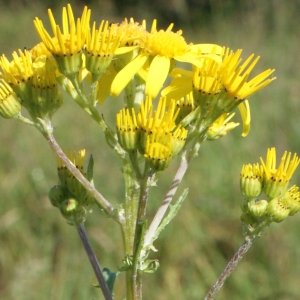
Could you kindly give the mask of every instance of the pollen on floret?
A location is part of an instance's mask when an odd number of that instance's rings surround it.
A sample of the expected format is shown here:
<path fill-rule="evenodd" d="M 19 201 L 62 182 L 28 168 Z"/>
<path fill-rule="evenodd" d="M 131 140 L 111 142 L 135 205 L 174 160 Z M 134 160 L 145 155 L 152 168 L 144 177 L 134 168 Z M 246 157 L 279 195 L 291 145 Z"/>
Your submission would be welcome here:
<path fill-rule="evenodd" d="M 151 55 L 155 55 L 164 56 L 170 58 L 183 55 L 188 51 L 188 46 L 184 38 L 178 33 L 164 31 L 160 29 L 160 31 L 148 34 L 143 37 L 141 46 Z"/>

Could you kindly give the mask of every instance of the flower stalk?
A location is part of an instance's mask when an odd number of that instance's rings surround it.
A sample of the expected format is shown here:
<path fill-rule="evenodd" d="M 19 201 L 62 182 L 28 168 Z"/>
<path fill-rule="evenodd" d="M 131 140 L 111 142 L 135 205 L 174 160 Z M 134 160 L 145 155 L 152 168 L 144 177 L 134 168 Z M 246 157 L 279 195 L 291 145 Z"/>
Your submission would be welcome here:
<path fill-rule="evenodd" d="M 204 300 L 211 300 L 215 298 L 216 294 L 222 287 L 226 280 L 231 274 L 237 266 L 238 264 L 251 247 L 256 237 L 257 236 L 246 236 L 246 237 L 243 243 L 230 261 L 225 268 L 215 283 L 209 291 L 205 297 Z"/>

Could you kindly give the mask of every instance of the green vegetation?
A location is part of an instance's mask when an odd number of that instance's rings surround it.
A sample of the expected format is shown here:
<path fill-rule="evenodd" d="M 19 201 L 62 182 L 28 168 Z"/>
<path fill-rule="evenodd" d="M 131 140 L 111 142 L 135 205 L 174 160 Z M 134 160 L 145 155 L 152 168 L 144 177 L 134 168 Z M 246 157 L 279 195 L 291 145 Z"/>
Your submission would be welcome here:
<path fill-rule="evenodd" d="M 144 299 L 202 299 L 243 240 L 240 218 L 243 197 L 239 190 L 239 174 L 243 163 L 256 163 L 259 156 L 264 156 L 268 147 L 276 146 L 279 157 L 286 150 L 300 154 L 299 106 L 300 94 L 300 30 L 296 15 L 298 2 L 287 4 L 276 1 L 267 1 L 261 6 L 261 1 L 252 1 L 251 7 L 241 5 L 234 8 L 218 4 L 212 5 L 209 15 L 199 15 L 199 23 L 194 15 L 189 23 L 187 15 L 182 15 L 183 23 L 176 22 L 175 29 L 183 28 L 185 35 L 200 43 L 208 42 L 228 46 L 234 49 L 243 48 L 245 58 L 252 52 L 261 56 L 256 72 L 275 67 L 277 80 L 249 99 L 252 112 L 252 128 L 246 139 L 240 136 L 241 128 L 236 129 L 223 139 L 205 144 L 198 157 L 194 161 L 180 188 L 190 186 L 190 192 L 179 214 L 155 244 L 159 251 L 151 256 L 159 259 L 160 267 L 155 274 L 144 275 Z M 47 197 L 48 191 L 57 181 L 55 157 L 42 137 L 35 129 L 12 120 L 0 120 L 0 298 L 6 300 L 12 299 L 27 300 L 100 299 L 101 292 L 92 286 L 96 281 L 77 234 L 51 205 Z M 298 236 L 299 215 L 279 224 L 272 225 L 265 236 L 257 241 L 225 285 L 216 299 L 262 299 L 299 299 L 300 240 Z M 93 154 L 95 161 L 95 184 L 102 193 L 115 204 L 122 198 L 123 184 L 120 168 L 97 127 L 73 102 L 67 100 L 65 106 L 54 116 L 55 135 L 64 149 L 86 149 L 88 155 Z M 25 47 L 30 47 L 39 41 L 32 24 L 35 15 L 46 20 L 46 8 L 36 3 L 33 7 L 1 8 L 0 29 L 1 52 L 10 57 L 12 51 Z M 86 227 L 101 265 L 115 271 L 122 263 L 121 234 L 117 225 L 96 210 L 86 222 Z M 150 198 L 150 210 L 155 212 L 171 180 L 166 175 Z M 97 8 L 94 3 L 91 13 L 99 19 L 120 20 L 126 15 L 116 16 L 111 5 L 111 11 Z M 139 10 L 128 12 L 150 21 L 154 18 L 158 18 L 158 27 L 165 23 L 163 15 L 159 16 L 140 6 Z M 100 108 L 108 121 L 118 110 L 118 99 L 110 99 Z M 120 275 L 114 297 L 121 300 L 124 295 L 124 277 Z M 173 174 L 176 167 L 175 160 L 166 173 Z M 300 175 L 298 170 L 293 177 L 295 183 L 299 183 Z"/>

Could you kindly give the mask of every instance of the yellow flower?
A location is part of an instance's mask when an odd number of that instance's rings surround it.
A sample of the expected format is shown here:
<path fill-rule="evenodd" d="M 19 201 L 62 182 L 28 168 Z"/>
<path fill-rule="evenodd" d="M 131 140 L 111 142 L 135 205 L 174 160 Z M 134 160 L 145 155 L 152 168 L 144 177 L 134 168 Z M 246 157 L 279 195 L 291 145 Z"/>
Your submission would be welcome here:
<path fill-rule="evenodd" d="M 67 76 L 67 75 L 78 72 L 82 65 L 82 57 L 81 53 L 85 43 L 88 30 L 91 11 L 85 7 L 81 18 L 78 18 L 76 24 L 70 3 L 66 7 L 63 8 L 62 15 L 63 30 L 57 25 L 53 16 L 51 9 L 48 9 L 48 13 L 54 37 L 51 37 L 43 25 L 42 21 L 35 17 L 34 24 L 36 29 L 42 41 L 48 50 L 52 53 L 56 60 L 61 73 Z"/>
<path fill-rule="evenodd" d="M 32 118 L 36 121 L 38 119 L 47 119 L 51 118 L 53 114 L 62 104 L 62 99 L 58 90 L 55 73 L 55 67 L 50 67 L 46 63 L 47 59 L 46 56 L 37 57 L 35 61 L 33 61 L 31 51 L 24 50 L 24 52 L 19 49 L 19 56 L 15 51 L 12 55 L 13 59 L 10 63 L 4 55 L 1 57 L 0 62 L 3 72 L 2 76 L 5 81 L 10 84 L 13 90 L 20 99 L 22 104 L 28 111 Z"/>
<path fill-rule="evenodd" d="M 146 158 L 149 163 L 151 168 L 156 171 L 162 171 L 167 168 L 170 162 L 172 155 L 172 138 L 171 134 L 161 131 L 157 131 L 147 136 L 147 140 L 146 144 L 144 157 Z"/>
<path fill-rule="evenodd" d="M 246 99 L 253 94 L 259 90 L 266 86 L 271 82 L 276 79 L 275 77 L 267 79 L 275 70 L 271 69 L 266 70 L 255 77 L 249 81 L 247 81 L 250 74 L 253 69 L 257 63 L 260 57 L 259 56 L 254 59 L 254 54 L 250 55 L 242 65 L 240 65 L 241 60 L 240 56 L 242 52 L 241 48 L 236 52 L 231 51 L 227 49 L 222 63 L 220 69 L 218 73 L 226 92 L 230 96 L 240 101 Z"/>
<path fill-rule="evenodd" d="M 135 112 L 133 108 L 131 110 L 123 108 L 116 116 L 116 119 L 117 133 L 119 141 L 122 147 L 126 150 L 133 150 L 137 148 L 137 144 L 139 127 L 138 126 Z"/>
<path fill-rule="evenodd" d="M 5 118 L 12 118 L 20 114 L 21 108 L 21 104 L 17 96 L 10 86 L 4 81 L 6 80 L 1 79 L 0 84 L 0 115 Z"/>
<path fill-rule="evenodd" d="M 142 36 L 141 41 L 141 50 L 137 57 L 128 64 L 118 73 L 113 82 L 111 88 L 111 93 L 114 97 L 120 94 L 120 93 L 136 73 L 142 70 L 143 66 L 148 64 L 149 68 L 147 73 L 146 86 L 146 94 L 152 98 L 156 97 L 172 67 L 174 61 L 185 62 L 197 65 L 201 65 L 201 58 L 206 55 L 209 56 L 214 45 L 188 45 L 182 35 L 182 31 L 175 32 L 171 32 L 173 25 L 172 23 L 165 31 L 161 30 L 157 31 L 156 26 L 156 20 L 154 20 L 152 26 L 151 32 Z"/>
<path fill-rule="evenodd" d="M 2 78 L 6 80 L 9 84 L 13 86 L 17 86 L 21 83 L 30 81 L 34 72 L 34 69 L 32 64 L 32 60 L 30 54 L 28 50 L 23 51 L 19 49 L 19 56 L 15 50 L 12 54 L 13 59 L 10 63 L 4 54 L 0 59 L 0 65 L 3 71 Z"/>
<path fill-rule="evenodd" d="M 142 104 L 139 112 L 137 116 L 137 121 L 139 126 L 141 130 L 141 135 L 139 143 L 140 149 L 141 154 L 144 154 L 147 140 L 147 137 L 154 132 L 159 131 L 166 133 L 170 133 L 176 126 L 175 121 L 179 113 L 179 109 L 176 109 L 175 101 L 172 101 L 166 112 L 166 98 L 160 98 L 157 109 L 153 114 L 153 107 L 152 102 L 150 98 L 146 98 L 146 100 Z"/>
<path fill-rule="evenodd" d="M 98 81 L 97 90 L 97 100 L 99 104 L 102 104 L 110 93 L 111 85 L 115 77 L 120 70 L 136 57 L 139 48 L 141 37 L 146 34 L 145 25 L 145 21 L 141 25 L 130 18 L 130 20 L 125 19 L 121 24 L 112 24 L 114 29 L 109 31 L 114 34 L 114 39 L 118 39 L 120 43 L 119 47 L 115 50 L 115 57 L 105 73 L 102 75 Z"/>
<path fill-rule="evenodd" d="M 242 50 L 239 50 L 235 53 L 228 49 L 219 52 L 221 64 L 210 57 L 202 57 L 202 65 L 194 67 L 192 72 L 180 69 L 174 69 L 171 73 L 173 79 L 170 85 L 162 91 L 162 95 L 168 98 L 179 99 L 192 91 L 195 104 L 199 105 L 201 109 L 201 115 L 207 119 L 215 120 L 225 112 L 230 113 L 237 105 L 240 111 L 243 123 L 243 131 L 242 136 L 246 136 L 250 130 L 250 121 L 251 121 L 249 104 L 247 98 L 270 83 L 276 78 L 267 78 L 275 71 L 270 69 L 266 70 L 249 81 L 247 81 L 250 73 L 255 66 L 259 58 L 254 59 L 254 54 L 250 55 L 246 61 L 240 66 L 241 61 L 240 57 Z M 211 53 L 217 53 L 213 49 Z"/>
<path fill-rule="evenodd" d="M 116 26 L 113 24 L 108 28 L 109 25 L 107 21 L 106 22 L 102 21 L 98 29 L 96 30 L 95 21 L 93 24 L 92 30 L 89 30 L 89 34 L 87 35 L 87 39 L 85 48 L 86 62 L 86 68 L 91 72 L 93 77 L 94 75 L 97 80 L 99 75 L 106 72 L 108 68 L 111 63 L 117 49 L 119 47 L 121 36 L 114 36 L 115 31 L 114 27 Z"/>
<path fill-rule="evenodd" d="M 141 25 L 137 22 L 134 22 L 134 18 L 130 18 L 129 21 L 125 18 L 125 20 L 120 24 L 116 27 L 116 34 L 120 36 L 121 36 L 120 45 L 122 47 L 133 47 L 133 49 L 136 49 L 140 44 L 141 38 L 146 32 L 146 25 L 144 20 Z"/>
<path fill-rule="evenodd" d="M 281 197 L 286 191 L 289 183 L 294 172 L 300 163 L 300 159 L 296 154 L 296 152 L 291 160 L 291 152 L 285 151 L 282 157 L 278 168 L 276 168 L 276 152 L 275 148 L 270 148 L 272 149 L 268 149 L 266 160 L 266 164 L 261 157 L 260 159 L 261 163 L 264 169 L 264 183 L 263 190 L 269 198 Z"/>
<path fill-rule="evenodd" d="M 234 115 L 234 113 L 230 114 L 228 113 L 224 113 L 214 122 L 212 124 L 209 128 L 207 134 L 207 139 L 210 140 L 215 140 L 227 135 L 227 133 L 239 125 L 239 123 L 232 122 L 228 122 Z"/>

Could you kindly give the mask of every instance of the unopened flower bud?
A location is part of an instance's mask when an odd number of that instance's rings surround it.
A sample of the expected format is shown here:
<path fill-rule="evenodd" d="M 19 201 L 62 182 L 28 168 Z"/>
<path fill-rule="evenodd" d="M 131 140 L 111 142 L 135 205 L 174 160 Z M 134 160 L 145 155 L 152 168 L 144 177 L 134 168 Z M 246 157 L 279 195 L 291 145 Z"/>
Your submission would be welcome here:
<path fill-rule="evenodd" d="M 258 217 L 263 217 L 261 216 L 265 215 L 268 205 L 268 202 L 265 200 L 260 200 L 256 202 L 254 201 L 250 201 L 248 204 L 249 211 L 253 216 Z"/>
<path fill-rule="evenodd" d="M 60 207 L 60 205 L 68 196 L 68 194 L 66 190 L 61 185 L 57 185 L 53 187 L 52 187 L 48 195 L 48 196 L 50 200 L 52 205 L 56 207 Z"/>
<path fill-rule="evenodd" d="M 267 215 L 270 217 L 271 221 L 278 223 L 282 221 L 288 216 L 290 212 L 290 208 L 287 201 L 284 199 L 273 198 L 269 203 L 267 209 Z"/>
<path fill-rule="evenodd" d="M 299 188 L 295 185 L 294 185 L 287 191 L 283 198 L 287 201 L 290 208 L 290 212 L 289 215 L 291 216 L 298 212 L 300 209 L 300 195 Z"/>
<path fill-rule="evenodd" d="M 257 164 L 253 165 L 249 164 L 247 165 L 243 165 L 242 170 L 240 176 L 240 187 L 243 194 L 249 198 L 254 198 L 258 197 L 261 193 L 262 189 L 262 184 L 263 168 Z"/>
<path fill-rule="evenodd" d="M 79 204 L 77 200 L 73 198 L 71 198 L 62 202 L 60 206 L 60 210 L 62 214 L 67 220 L 70 225 L 77 225 L 83 223 L 85 219 L 86 213 L 87 212 L 85 208 Z"/>

